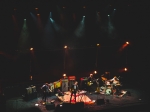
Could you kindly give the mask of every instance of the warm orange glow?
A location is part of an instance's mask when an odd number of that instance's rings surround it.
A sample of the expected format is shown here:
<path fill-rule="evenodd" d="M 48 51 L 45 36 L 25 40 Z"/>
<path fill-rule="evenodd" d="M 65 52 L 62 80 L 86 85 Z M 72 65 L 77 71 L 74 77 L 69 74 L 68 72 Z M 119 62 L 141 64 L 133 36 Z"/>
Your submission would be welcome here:
<path fill-rule="evenodd" d="M 127 71 L 127 68 L 124 68 L 124 71 Z"/>
<path fill-rule="evenodd" d="M 38 17 L 40 14 L 37 14 Z"/>
<path fill-rule="evenodd" d="M 32 80 L 32 76 L 30 76 L 30 80 Z"/>
<path fill-rule="evenodd" d="M 97 72 L 98 71 L 94 71 L 95 75 Z"/>
<path fill-rule="evenodd" d="M 64 48 L 67 48 L 67 46 L 64 46 Z"/>
<path fill-rule="evenodd" d="M 118 50 L 121 51 L 129 44 L 129 43 L 130 42 L 126 42 L 126 43 L 122 45 L 122 47 Z"/>
<path fill-rule="evenodd" d="M 38 8 L 36 8 L 34 9 L 38 10 Z"/>
<path fill-rule="evenodd" d="M 30 50 L 33 50 L 33 48 L 30 48 Z"/>
<path fill-rule="evenodd" d="M 126 42 L 126 44 L 129 44 L 129 42 Z"/>
<path fill-rule="evenodd" d="M 100 46 L 100 44 L 97 44 L 97 46 Z"/>
<path fill-rule="evenodd" d="M 64 78 L 66 75 L 67 74 L 63 74 Z"/>
<path fill-rule="evenodd" d="M 105 72 L 105 74 L 110 74 L 110 72 Z"/>

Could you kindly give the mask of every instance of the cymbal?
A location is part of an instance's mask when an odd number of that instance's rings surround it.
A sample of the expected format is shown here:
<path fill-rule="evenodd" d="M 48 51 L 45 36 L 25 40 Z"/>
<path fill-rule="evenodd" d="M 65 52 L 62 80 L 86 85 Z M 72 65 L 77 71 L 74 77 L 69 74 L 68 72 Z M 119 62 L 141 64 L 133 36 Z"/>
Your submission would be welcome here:
<path fill-rule="evenodd" d="M 108 79 L 104 77 L 100 77 L 103 79 L 101 80 L 106 80 Z"/>

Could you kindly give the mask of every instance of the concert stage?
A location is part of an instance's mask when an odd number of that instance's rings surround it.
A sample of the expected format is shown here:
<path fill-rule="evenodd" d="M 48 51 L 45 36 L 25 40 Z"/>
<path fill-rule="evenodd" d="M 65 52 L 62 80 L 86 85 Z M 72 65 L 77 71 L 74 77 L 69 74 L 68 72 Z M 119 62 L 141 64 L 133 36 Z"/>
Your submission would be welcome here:
<path fill-rule="evenodd" d="M 149 112 L 149 99 L 150 99 L 149 95 L 147 91 L 128 88 L 127 88 L 122 89 L 127 92 L 121 97 L 120 97 L 116 95 L 112 95 L 96 93 L 90 94 L 87 92 L 82 95 L 77 96 L 77 105 L 73 101 L 71 104 L 69 103 L 70 99 L 70 92 L 66 92 L 64 96 L 65 97 L 61 99 L 61 98 L 54 94 L 54 95 L 48 97 L 46 104 L 43 103 L 42 99 L 40 94 L 37 95 L 37 98 L 27 101 L 25 101 L 21 98 L 23 97 L 17 97 L 9 99 L 6 102 L 6 112 L 26 112 L 26 111 L 30 112 L 30 110 L 36 112 L 52 112 L 67 111 L 65 109 L 68 111 L 78 112 L 80 111 L 84 112 L 97 111 L 105 112 L 110 111 L 120 112 L 119 111 L 123 112 L 127 111 L 134 112 Z M 65 108 L 66 109 L 62 108 L 65 107 Z M 83 92 L 85 91 L 80 91 Z"/>

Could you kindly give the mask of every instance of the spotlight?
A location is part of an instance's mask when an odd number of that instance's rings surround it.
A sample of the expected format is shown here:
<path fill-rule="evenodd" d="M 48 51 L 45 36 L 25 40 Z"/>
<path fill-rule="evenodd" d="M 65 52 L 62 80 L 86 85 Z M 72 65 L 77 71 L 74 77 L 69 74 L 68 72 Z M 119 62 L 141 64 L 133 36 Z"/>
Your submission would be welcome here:
<path fill-rule="evenodd" d="M 129 44 L 129 42 L 126 42 L 126 44 Z"/>
<path fill-rule="evenodd" d="M 94 74 L 97 74 L 97 71 L 94 71 Z"/>
<path fill-rule="evenodd" d="M 108 17 L 110 16 L 109 14 Z"/>
<path fill-rule="evenodd" d="M 66 77 L 66 74 L 63 74 L 64 77 Z"/>
<path fill-rule="evenodd" d="M 124 71 L 127 71 L 127 68 L 124 68 Z"/>
<path fill-rule="evenodd" d="M 115 8 L 114 10 L 116 10 Z"/>
<path fill-rule="evenodd" d="M 35 106 L 39 106 L 39 104 L 35 104 Z"/>
<path fill-rule="evenodd" d="M 100 44 L 97 44 L 97 46 L 100 46 Z"/>
<path fill-rule="evenodd" d="M 64 48 L 67 48 L 67 46 L 64 46 Z"/>
<path fill-rule="evenodd" d="M 33 48 L 30 48 L 30 50 L 33 50 Z"/>
<path fill-rule="evenodd" d="M 92 102 L 96 102 L 96 100 L 92 100 Z"/>
<path fill-rule="evenodd" d="M 30 80 L 32 80 L 32 78 L 34 77 L 30 76 Z"/>

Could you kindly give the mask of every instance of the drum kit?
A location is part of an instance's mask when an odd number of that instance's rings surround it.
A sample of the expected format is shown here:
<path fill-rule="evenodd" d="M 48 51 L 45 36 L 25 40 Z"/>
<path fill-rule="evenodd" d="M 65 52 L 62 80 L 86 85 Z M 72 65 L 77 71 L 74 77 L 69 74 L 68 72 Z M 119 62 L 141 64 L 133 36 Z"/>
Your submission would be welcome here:
<path fill-rule="evenodd" d="M 100 87 L 100 93 L 103 94 L 109 95 L 114 94 L 119 90 L 120 86 L 122 86 L 119 80 L 119 78 L 116 79 L 118 80 L 113 80 L 115 79 L 114 77 L 112 81 L 112 79 L 108 80 L 108 79 L 102 76 L 101 78 L 104 83 L 103 86 Z"/>

